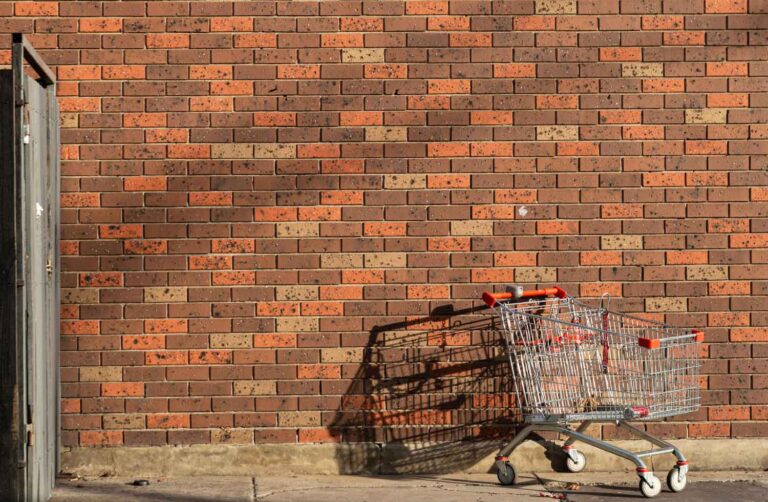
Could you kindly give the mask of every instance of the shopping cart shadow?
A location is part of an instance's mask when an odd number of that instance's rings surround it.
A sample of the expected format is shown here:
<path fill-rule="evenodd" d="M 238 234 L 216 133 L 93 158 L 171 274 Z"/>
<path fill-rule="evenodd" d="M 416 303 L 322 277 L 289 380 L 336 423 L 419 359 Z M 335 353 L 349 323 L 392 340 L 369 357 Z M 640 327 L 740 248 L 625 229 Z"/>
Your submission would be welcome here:
<path fill-rule="evenodd" d="M 359 366 L 328 427 L 342 443 L 376 444 L 378 449 L 376 467 L 367 471 L 382 474 L 439 474 L 467 470 L 496 452 L 503 441 L 513 436 L 521 421 L 515 402 L 511 368 L 498 324 L 485 305 L 457 309 L 454 305 L 441 305 L 431 310 L 430 315 L 372 328 Z M 337 448 L 338 465 L 346 472 L 366 471 L 357 467 L 370 462 L 370 451 L 351 448 Z M 552 454 L 553 467 L 563 464 L 559 448 L 555 448 L 545 438 L 533 436 Z M 355 458 L 359 454 L 369 458 Z"/>

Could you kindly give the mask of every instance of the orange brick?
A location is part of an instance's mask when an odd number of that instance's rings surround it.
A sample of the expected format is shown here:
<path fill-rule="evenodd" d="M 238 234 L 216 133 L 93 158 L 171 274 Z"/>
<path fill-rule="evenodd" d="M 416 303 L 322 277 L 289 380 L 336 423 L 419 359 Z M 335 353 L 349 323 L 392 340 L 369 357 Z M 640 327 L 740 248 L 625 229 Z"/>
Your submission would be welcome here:
<path fill-rule="evenodd" d="M 95 320 L 74 320 L 72 321 L 62 321 L 60 324 L 61 333 L 67 335 L 99 335 L 99 321 Z"/>
<path fill-rule="evenodd" d="M 82 97 L 72 97 L 70 98 L 59 98 L 58 100 L 61 112 L 98 112 L 100 109 L 100 98 Z"/>
<path fill-rule="evenodd" d="M 471 179 L 469 175 L 459 174 L 436 174 L 427 176 L 427 188 L 444 188 L 448 189 L 453 188 L 469 188 Z"/>
<path fill-rule="evenodd" d="M 14 11 L 16 16 L 57 16 L 59 11 L 58 7 L 58 2 L 32 1 L 25 1 L 23 2 L 16 2 L 14 6 L 15 10 Z"/>
<path fill-rule="evenodd" d="M 747 13 L 747 0 L 705 0 L 705 13 Z"/>
<path fill-rule="evenodd" d="M 724 155 L 728 153 L 727 142 L 725 141 L 689 140 L 685 142 L 685 153 L 688 155 Z"/>
<path fill-rule="evenodd" d="M 254 253 L 254 241 L 251 239 L 214 239 L 212 242 L 212 251 L 215 253 L 232 253 L 236 254 L 243 253 Z"/>
<path fill-rule="evenodd" d="M 232 361 L 232 352 L 228 350 L 193 350 L 189 352 L 189 364 L 230 364 Z"/>
<path fill-rule="evenodd" d="M 688 425 L 688 436 L 691 438 L 701 438 L 724 437 L 730 437 L 730 424 L 724 423 L 692 423 Z"/>
<path fill-rule="evenodd" d="M 612 297 L 622 297 L 622 285 L 619 283 L 609 283 L 603 282 L 591 283 L 581 282 L 579 290 L 579 296 L 589 298 L 601 297 L 603 294 L 607 293 Z"/>
<path fill-rule="evenodd" d="M 190 36 L 185 34 L 171 33 L 151 33 L 146 35 L 146 44 L 147 48 L 187 48 L 190 44 Z"/>
<path fill-rule="evenodd" d="M 127 113 L 123 115 L 123 127 L 166 127 L 166 115 L 163 113 Z"/>
<path fill-rule="evenodd" d="M 664 131 L 664 126 L 656 125 L 646 125 L 642 126 L 626 126 L 622 128 L 622 134 L 625 139 L 635 140 L 656 139 L 664 139 L 665 136 Z"/>
<path fill-rule="evenodd" d="M 730 245 L 734 248 L 764 248 L 768 247 L 768 233 L 764 234 L 735 234 L 730 236 Z"/>
<path fill-rule="evenodd" d="M 428 240 L 428 250 L 431 251 L 443 252 L 448 251 L 469 251 L 471 248 L 471 240 L 467 237 L 430 237 Z"/>
<path fill-rule="evenodd" d="M 188 355 L 186 351 L 175 351 L 168 350 L 164 351 L 155 351 L 145 352 L 145 365 L 184 365 L 188 364 Z"/>
<path fill-rule="evenodd" d="M 751 283 L 747 281 L 726 281 L 724 282 L 712 282 L 708 283 L 708 291 L 711 296 L 746 296 L 751 294 Z"/>
<path fill-rule="evenodd" d="M 204 66 L 190 66 L 189 71 L 190 79 L 200 79 L 204 80 L 211 79 L 231 79 L 233 76 L 233 69 L 231 65 L 206 65 Z"/>
<path fill-rule="evenodd" d="M 405 13 L 408 15 L 432 15 L 449 14 L 449 1 L 432 1 L 410 0 L 405 3 Z"/>
<path fill-rule="evenodd" d="M 768 342 L 768 327 L 739 327 L 731 329 L 730 340 L 732 342 Z"/>
<path fill-rule="evenodd" d="M 210 158 L 210 145 L 206 144 L 186 144 L 182 145 L 172 144 L 167 146 L 167 157 L 170 159 L 206 159 Z"/>
<path fill-rule="evenodd" d="M 123 274 L 119 272 L 94 272 L 90 273 L 80 273 L 79 283 L 81 287 L 119 287 L 123 285 Z"/>
<path fill-rule="evenodd" d="M 300 158 L 335 158 L 340 157 L 340 146 L 336 144 L 299 144 L 297 150 L 297 156 Z"/>
<path fill-rule="evenodd" d="M 599 112 L 599 122 L 602 124 L 611 124 L 634 123 L 640 123 L 642 119 L 642 110 L 604 110 Z"/>
<path fill-rule="evenodd" d="M 300 307 L 302 316 L 340 316 L 344 314 L 344 304 L 341 302 L 321 302 L 315 301 L 313 302 L 302 302 Z"/>
<path fill-rule="evenodd" d="M 686 184 L 690 186 L 728 186 L 728 172 L 691 172 L 686 174 Z"/>
<path fill-rule="evenodd" d="M 224 270 L 232 268 L 232 256 L 189 256 L 189 270 Z"/>
<path fill-rule="evenodd" d="M 750 406 L 745 405 L 739 406 L 734 406 L 722 405 L 720 406 L 713 406 L 708 409 L 708 419 L 711 421 L 750 420 Z"/>
<path fill-rule="evenodd" d="M 469 156 L 469 144 L 465 143 L 429 143 L 427 146 L 427 153 L 429 157 L 460 157 Z"/>
<path fill-rule="evenodd" d="M 101 396 L 106 397 L 140 397 L 144 396 L 144 383 L 140 382 L 114 382 L 110 383 L 101 383 Z"/>
<path fill-rule="evenodd" d="M 210 83 L 210 91 L 212 95 L 249 95 L 253 94 L 253 84 L 251 81 L 239 80 L 233 81 L 218 81 Z"/>
<path fill-rule="evenodd" d="M 643 92 L 654 93 L 665 93 L 684 92 L 685 88 L 685 79 L 644 79 L 642 82 L 642 88 Z"/>
<path fill-rule="evenodd" d="M 147 414 L 147 428 L 154 429 L 165 429 L 188 428 L 190 427 L 190 416 L 187 414 Z"/>
<path fill-rule="evenodd" d="M 495 198 L 494 202 L 499 203 L 515 204 L 526 203 L 533 203 L 537 202 L 538 192 L 534 189 L 499 189 L 495 191 Z"/>
<path fill-rule="evenodd" d="M 407 101 L 407 105 L 408 109 L 420 110 L 437 109 L 450 109 L 450 96 L 432 95 L 431 96 L 425 95 L 421 95 L 419 96 L 408 96 Z"/>
<path fill-rule="evenodd" d="M 237 48 L 273 48 L 277 47 L 277 35 L 274 33 L 249 33 L 247 34 L 236 34 L 234 37 L 234 46 Z"/>
<path fill-rule="evenodd" d="M 644 30 L 680 30 L 684 28 L 684 20 L 683 16 L 659 15 L 653 16 L 643 16 L 641 22 L 641 28 Z"/>
<path fill-rule="evenodd" d="M 364 194 L 362 191 L 352 190 L 338 190 L 334 191 L 320 192 L 321 200 L 321 204 L 336 205 L 362 205 L 364 201 Z"/>
<path fill-rule="evenodd" d="M 380 270 L 342 270 L 342 283 L 353 284 L 379 284 L 384 283 L 384 272 Z M 352 288 L 352 299 L 357 299 L 362 297 L 362 291 L 358 288 Z M 328 299 L 325 295 L 329 290 L 321 286 L 320 291 L 320 299 Z M 334 287 L 330 287 L 333 294 L 338 295 L 339 293 Z M 340 299 L 337 295 L 336 299 Z"/>
<path fill-rule="evenodd" d="M 300 364 L 297 368 L 297 375 L 299 379 L 337 379 L 341 377 L 341 370 L 340 365 L 334 364 Z"/>
<path fill-rule="evenodd" d="M 481 283 L 509 283 L 514 282 L 514 269 L 493 268 L 495 269 L 473 269 L 471 272 L 471 278 L 472 282 Z"/>
<path fill-rule="evenodd" d="M 513 124 L 513 111 L 471 111 L 471 124 L 476 125 L 509 125 Z"/>
<path fill-rule="evenodd" d="M 57 67 L 58 80 L 97 80 L 101 78 L 101 67 L 94 65 L 61 65 Z"/>
<path fill-rule="evenodd" d="M 707 107 L 714 108 L 728 108 L 745 107 L 749 106 L 749 95 L 745 93 L 716 93 L 716 94 L 707 94 Z"/>
<path fill-rule="evenodd" d="M 495 142 L 482 142 L 480 143 L 472 143 L 470 146 L 470 155 L 474 157 L 512 157 L 513 155 L 514 144 L 511 142 L 507 143 Z"/>
<path fill-rule="evenodd" d="M 277 72 L 277 79 L 316 79 L 320 77 L 320 65 L 278 65 Z"/>
<path fill-rule="evenodd" d="M 198 96 L 190 98 L 190 111 L 199 111 L 203 112 L 208 111 L 212 112 L 219 111 L 232 111 L 233 107 L 233 98 L 223 96 L 213 97 L 209 96 L 203 97 Z"/>
<path fill-rule="evenodd" d="M 340 126 L 353 126 L 376 125 L 383 125 L 383 115 L 381 112 L 373 111 L 353 111 L 348 112 L 342 111 L 340 114 Z"/>
<path fill-rule="evenodd" d="M 104 239 L 140 238 L 143 236 L 143 226 L 139 224 L 122 224 L 120 225 L 115 224 L 111 225 L 99 225 L 99 236 Z"/>
<path fill-rule="evenodd" d="M 578 108 L 578 103 L 579 101 L 578 96 L 572 95 L 536 95 L 536 108 L 541 109 L 574 109 Z"/>
<path fill-rule="evenodd" d="M 298 221 L 337 221 L 341 220 L 341 208 L 335 207 L 298 207 Z"/>
<path fill-rule="evenodd" d="M 599 144 L 594 142 L 557 142 L 557 156 L 594 156 L 599 155 Z"/>
<path fill-rule="evenodd" d="M 296 316 L 300 314 L 300 304 L 295 302 L 266 302 L 257 304 L 257 313 L 261 316 L 279 317 L 288 316 Z"/>
<path fill-rule="evenodd" d="M 652 173 L 644 173 L 642 177 L 643 181 L 643 186 L 685 186 L 685 173 L 679 172 L 654 172 Z"/>
<path fill-rule="evenodd" d="M 122 65 L 120 66 L 104 66 L 102 69 L 102 75 L 105 80 L 120 80 L 143 79 L 145 78 L 145 67 L 137 65 Z"/>
<path fill-rule="evenodd" d="M 370 64 L 364 66 L 364 77 L 367 79 L 403 79 L 407 78 L 407 65 L 403 64 Z"/>
<path fill-rule="evenodd" d="M 100 193 L 62 193 L 60 199 L 60 203 L 62 207 L 73 208 L 95 207 L 99 207 L 100 203 Z"/>
<path fill-rule="evenodd" d="M 707 315 L 707 321 L 709 326 L 727 327 L 740 326 L 747 326 L 750 322 L 750 317 L 748 312 L 714 312 Z"/>
<path fill-rule="evenodd" d="M 81 404 L 80 399 L 72 398 L 64 398 L 60 400 L 61 404 L 61 414 L 76 414 L 81 412 Z"/>
<path fill-rule="evenodd" d="M 189 130 L 185 129 L 149 129 L 145 131 L 145 140 L 149 143 L 186 143 L 189 139 Z"/>
<path fill-rule="evenodd" d="M 380 237 L 387 236 L 406 236 L 406 223 L 402 222 L 366 222 L 364 225 L 363 235 L 368 236 L 376 236 Z"/>
<path fill-rule="evenodd" d="M 599 57 L 601 61 L 642 61 L 642 49 L 639 47 L 601 47 L 599 51 Z"/>
<path fill-rule="evenodd" d="M 616 219 L 639 218 L 643 218 L 643 208 L 642 204 L 607 204 L 601 206 L 601 217 L 608 219 Z"/>
<path fill-rule="evenodd" d="M 125 350 L 146 350 L 165 349 L 165 336 L 155 335 L 122 335 L 122 348 Z"/>
<path fill-rule="evenodd" d="M 709 76 L 746 76 L 749 72 L 748 63 L 742 62 L 707 62 L 706 67 L 706 74 Z"/>
<path fill-rule="evenodd" d="M 427 29 L 430 31 L 465 31 L 470 29 L 470 18 L 467 16 L 455 16 L 447 17 L 443 16 L 437 17 L 430 16 L 427 20 Z"/>
<path fill-rule="evenodd" d="M 138 177 L 128 177 L 124 179 L 123 186 L 124 190 L 129 191 L 163 191 L 167 189 L 167 178 L 164 176 L 156 176 L 154 177 L 144 176 Z"/>
<path fill-rule="evenodd" d="M 674 31 L 672 32 L 667 32 L 663 33 L 663 43 L 666 45 L 704 45 L 706 36 L 704 31 Z"/>
<path fill-rule="evenodd" d="M 375 31 L 384 31 L 384 21 L 382 18 L 372 17 L 360 17 L 357 16 L 353 17 L 340 17 L 340 26 L 342 31 L 352 31 L 356 32 Z"/>
<path fill-rule="evenodd" d="M 298 217 L 297 214 L 297 208 L 293 207 L 256 207 L 254 210 L 254 221 L 296 221 Z"/>
<path fill-rule="evenodd" d="M 313 428 L 311 429 L 298 429 L 298 441 L 301 443 L 332 443 L 341 441 L 341 432 L 322 428 Z"/>
<path fill-rule="evenodd" d="M 210 28 L 212 32 L 248 31 L 253 31 L 253 19 L 249 17 L 236 17 L 228 16 L 226 17 L 210 17 Z M 235 43 L 237 43 L 237 39 L 235 39 Z"/>
<path fill-rule="evenodd" d="M 692 251 L 687 250 L 683 251 L 666 251 L 666 263 L 672 265 L 706 264 L 707 264 L 709 260 L 707 251 Z"/>

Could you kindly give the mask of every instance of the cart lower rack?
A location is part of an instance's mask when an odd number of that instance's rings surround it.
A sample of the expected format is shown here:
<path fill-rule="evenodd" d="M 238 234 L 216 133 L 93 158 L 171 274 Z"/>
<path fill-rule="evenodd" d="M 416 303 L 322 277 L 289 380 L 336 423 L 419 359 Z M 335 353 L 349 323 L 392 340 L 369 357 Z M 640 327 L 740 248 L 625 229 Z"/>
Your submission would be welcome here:
<path fill-rule="evenodd" d="M 555 431 L 568 437 L 563 446 L 567 468 L 572 472 L 580 472 L 586 466 L 586 457 L 573 446 L 579 441 L 632 461 L 640 478 L 640 490 L 645 497 L 655 497 L 661 490 L 661 482 L 647 467 L 643 459 L 651 456 L 672 453 L 678 459 L 675 467 L 668 473 L 667 484 L 673 492 L 683 491 L 687 482 L 688 461 L 675 446 L 631 425 L 628 421 L 646 421 L 692 412 L 699 408 L 699 348 L 704 336 L 699 330 L 687 330 L 608 310 L 606 296 L 594 307 L 571 297 L 560 287 L 528 291 L 513 285 L 504 293 L 485 293 L 482 298 L 500 317 L 514 379 L 516 399 L 527 425 L 499 452 L 496 461 L 498 479 L 503 484 L 514 484 L 515 472 L 508 455 L 533 431 Z M 631 452 L 586 434 L 587 427 L 597 422 L 611 422 L 634 435 L 650 442 L 658 448 L 640 452 Z M 574 422 L 581 422 L 575 430 L 568 425 Z"/>

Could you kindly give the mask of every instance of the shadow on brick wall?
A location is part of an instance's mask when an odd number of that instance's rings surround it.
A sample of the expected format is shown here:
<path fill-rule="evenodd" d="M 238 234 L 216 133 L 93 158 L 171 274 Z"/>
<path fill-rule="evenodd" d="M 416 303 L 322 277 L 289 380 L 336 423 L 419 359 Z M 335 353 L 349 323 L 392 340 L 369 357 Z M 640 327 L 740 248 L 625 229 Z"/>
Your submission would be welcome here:
<path fill-rule="evenodd" d="M 345 443 L 377 444 L 377 471 L 383 473 L 444 473 L 467 469 L 494 452 L 502 439 L 513 436 L 519 417 L 515 405 L 511 370 L 501 334 L 494 318 L 484 305 L 456 310 L 451 304 L 434 308 L 429 316 L 372 328 L 360 365 L 329 428 Z M 339 464 L 350 467 L 364 464 L 366 459 L 352 458 L 362 450 L 351 448 L 339 448 Z"/>

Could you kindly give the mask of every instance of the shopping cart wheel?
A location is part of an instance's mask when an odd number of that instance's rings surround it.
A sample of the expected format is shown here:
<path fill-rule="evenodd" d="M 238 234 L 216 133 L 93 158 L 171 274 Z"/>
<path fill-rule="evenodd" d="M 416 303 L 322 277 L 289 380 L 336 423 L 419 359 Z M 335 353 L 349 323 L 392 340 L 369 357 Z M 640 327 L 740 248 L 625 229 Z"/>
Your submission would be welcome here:
<path fill-rule="evenodd" d="M 576 473 L 583 471 L 586 465 L 586 458 L 584 454 L 578 451 L 573 451 L 572 449 L 572 454 L 576 457 L 575 461 L 570 454 L 567 454 L 566 459 L 566 466 L 569 472 Z"/>
<path fill-rule="evenodd" d="M 645 478 L 641 478 L 639 488 L 642 494 L 647 498 L 652 498 L 656 496 L 661 492 L 662 486 L 661 481 L 656 477 L 654 475 L 650 474 L 647 482 Z"/>
<path fill-rule="evenodd" d="M 510 485 L 514 484 L 516 477 L 516 473 L 514 468 L 511 463 L 503 463 L 503 467 L 497 469 L 497 477 L 499 481 L 502 485 Z"/>
<path fill-rule="evenodd" d="M 667 476 L 667 484 L 671 491 L 676 493 L 684 490 L 687 484 L 687 479 L 686 474 L 680 474 L 680 469 L 677 467 L 673 467 L 669 472 Z"/>

